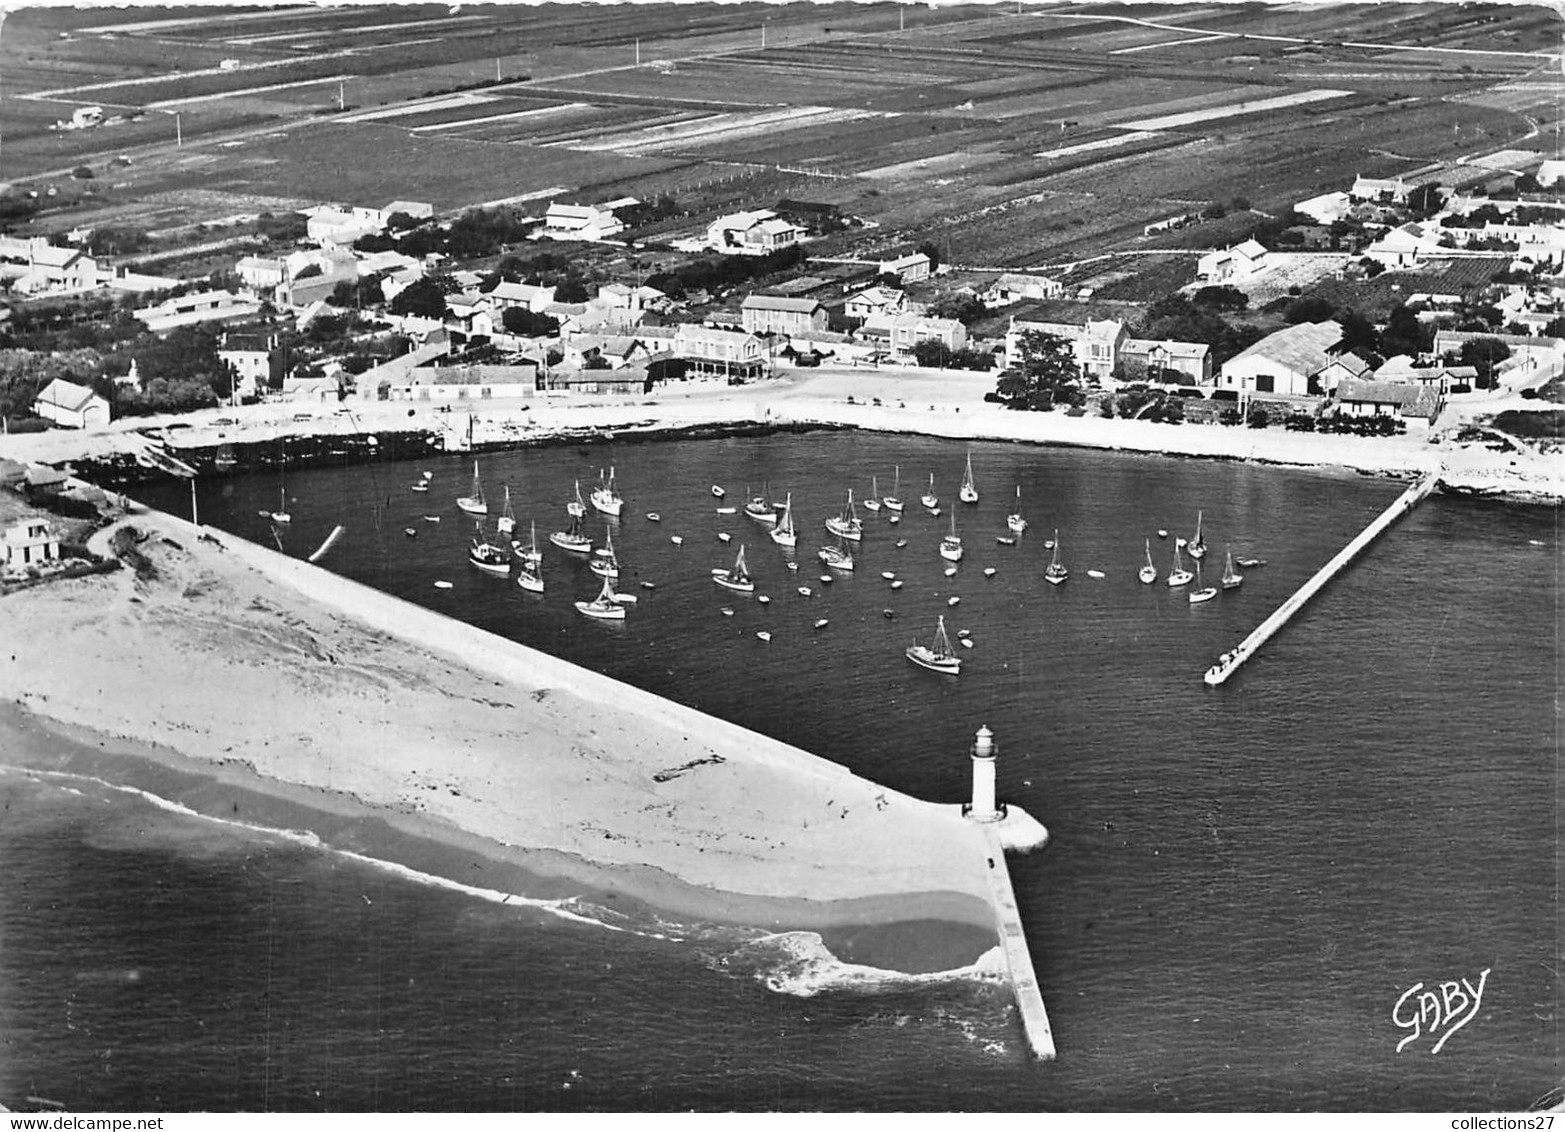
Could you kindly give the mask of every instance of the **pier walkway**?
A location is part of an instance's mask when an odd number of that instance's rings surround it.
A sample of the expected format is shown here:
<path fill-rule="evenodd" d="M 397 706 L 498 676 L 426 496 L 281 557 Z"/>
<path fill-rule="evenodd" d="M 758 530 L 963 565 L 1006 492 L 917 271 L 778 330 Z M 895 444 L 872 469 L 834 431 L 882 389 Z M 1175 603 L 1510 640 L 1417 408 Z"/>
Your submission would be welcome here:
<path fill-rule="evenodd" d="M 1222 684 L 1321 589 L 1332 578 L 1344 569 L 1357 555 L 1394 522 L 1428 495 L 1438 483 L 1438 472 L 1429 472 L 1403 492 L 1390 506 L 1308 580 L 1234 649 L 1206 671 L 1204 678 L 1206 684 L 1214 687 Z"/>
<path fill-rule="evenodd" d="M 1005 849 L 999 828 L 986 824 L 983 829 L 989 852 L 988 878 L 998 921 L 1000 938 L 1023 1027 L 1032 1054 L 1039 1059 L 1052 1060 L 1057 1056 L 1052 1032 L 1036 977 L 1005 858 Z"/>

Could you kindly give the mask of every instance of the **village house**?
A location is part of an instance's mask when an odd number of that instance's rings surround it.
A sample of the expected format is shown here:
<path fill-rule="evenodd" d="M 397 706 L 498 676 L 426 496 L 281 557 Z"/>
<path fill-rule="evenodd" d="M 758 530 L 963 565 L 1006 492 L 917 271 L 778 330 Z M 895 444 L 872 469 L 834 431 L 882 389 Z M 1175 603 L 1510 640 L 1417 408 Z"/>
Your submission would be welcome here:
<path fill-rule="evenodd" d="M 1405 204 L 1410 190 L 1401 177 L 1391 180 L 1370 178 L 1359 174 L 1349 191 L 1349 196 L 1353 201 L 1383 204 Z"/>
<path fill-rule="evenodd" d="M 770 210 L 754 210 L 723 216 L 713 221 L 707 228 L 706 246 L 725 254 L 764 255 L 795 245 L 806 235 L 806 229 L 782 219 Z"/>
<path fill-rule="evenodd" d="M 51 381 L 40 393 L 33 403 L 33 410 L 39 416 L 63 427 L 82 428 L 94 427 L 109 424 L 111 413 L 109 403 L 90 388 L 57 378 Z"/>
<path fill-rule="evenodd" d="M 386 218 L 381 210 L 354 206 L 347 208 L 334 205 L 319 205 L 301 211 L 307 218 L 306 230 L 307 238 L 320 245 L 349 245 L 365 235 L 384 231 Z"/>
<path fill-rule="evenodd" d="M 620 369 L 647 360 L 652 352 L 638 338 L 627 336 L 615 336 L 582 335 L 560 340 L 565 367 L 579 369 L 587 368 L 595 362 L 603 368 Z"/>
<path fill-rule="evenodd" d="M 234 369 L 233 397 L 238 400 L 251 398 L 268 389 L 280 388 L 284 371 L 284 355 L 276 335 L 245 335 L 224 333 L 216 356 Z"/>
<path fill-rule="evenodd" d="M 542 286 L 502 281 L 487 293 L 486 297 L 492 309 L 499 311 L 515 308 L 524 309 L 535 314 L 543 314 L 555 300 L 556 288 L 551 286 Z"/>
<path fill-rule="evenodd" d="M 1431 423 L 1439 414 L 1443 402 L 1439 391 L 1432 385 L 1388 382 L 1375 380 L 1347 379 L 1338 386 L 1333 398 L 1333 406 L 1339 415 L 1354 417 L 1388 416 L 1397 419 L 1414 418 Z"/>
<path fill-rule="evenodd" d="M 19 295 L 34 295 L 52 292 L 74 292 L 94 289 L 102 283 L 96 260 L 79 248 L 55 246 L 42 237 L 24 238 L 0 236 L 0 281 L 8 284 L 12 292 Z"/>
<path fill-rule="evenodd" d="M 761 294 L 753 294 L 746 297 L 741 304 L 742 327 L 748 332 L 758 334 L 770 332 L 787 335 L 802 334 L 825 330 L 830 320 L 826 309 L 818 300 Z"/>
<path fill-rule="evenodd" d="M 1441 232 L 1432 226 L 1409 222 L 1391 230 L 1364 250 L 1364 255 L 1380 264 L 1387 269 L 1404 269 L 1416 266 L 1423 257 L 1448 250 L 1441 245 Z"/>
<path fill-rule="evenodd" d="M 862 322 L 877 315 L 893 315 L 904 312 L 907 307 L 906 294 L 899 290 L 882 286 L 874 286 L 854 294 L 845 302 L 843 310 L 846 317 Z"/>
<path fill-rule="evenodd" d="M 1124 324 L 1116 320 L 1097 320 L 1087 319 L 1076 341 L 1076 360 L 1084 378 L 1099 380 L 1112 376 L 1119 363 L 1121 348 L 1128 338 Z"/>
<path fill-rule="evenodd" d="M 665 309 L 670 305 L 666 294 L 657 288 L 644 285 L 633 286 L 617 282 L 602 285 L 596 297 L 608 309 L 636 314 L 648 311 Z"/>
<path fill-rule="evenodd" d="M 1212 362 L 1210 348 L 1206 343 L 1192 343 L 1169 340 L 1146 340 L 1126 337 L 1118 348 L 1118 370 L 1123 379 L 1129 381 L 1151 380 L 1184 385 L 1210 385 L 1212 380 Z"/>
<path fill-rule="evenodd" d="M 407 369 L 400 375 L 377 376 L 370 385 L 378 400 L 406 401 L 483 400 L 531 398 L 538 387 L 539 366 L 536 361 L 526 359 L 501 365 L 424 365 Z"/>
<path fill-rule="evenodd" d="M 1370 364 L 1351 351 L 1346 351 L 1334 356 L 1310 377 L 1308 393 L 1331 395 L 1343 381 L 1362 381 L 1371 377 L 1373 370 Z"/>
<path fill-rule="evenodd" d="M 1326 320 L 1319 322 L 1303 322 L 1285 328 L 1263 338 L 1223 364 L 1218 387 L 1248 393 L 1277 394 L 1300 397 L 1311 395 L 1310 380 L 1330 363 L 1335 348 L 1342 340 L 1342 326 L 1335 321 Z"/>
<path fill-rule="evenodd" d="M 60 541 L 58 536 L 51 531 L 47 521 L 33 518 L 21 521 L 7 528 L 3 536 L 4 564 L 7 573 L 19 574 L 29 567 L 60 559 Z"/>
<path fill-rule="evenodd" d="M 550 203 L 540 235 L 544 238 L 560 241 L 577 241 L 594 242 L 603 241 L 622 232 L 624 227 L 609 207 Z"/>
<path fill-rule="evenodd" d="M 135 310 L 132 315 L 154 333 L 161 334 L 178 327 L 212 321 L 225 321 L 254 315 L 260 310 L 259 303 L 239 297 L 226 290 L 207 290 L 167 299 L 153 306 Z"/>
<path fill-rule="evenodd" d="M 1008 272 L 1002 274 L 978 296 L 987 308 L 996 308 L 1027 300 L 1051 300 L 1063 297 L 1064 285 L 1044 276 Z"/>
<path fill-rule="evenodd" d="M 1397 355 L 1386 360 L 1374 374 L 1374 379 L 1379 381 L 1430 385 L 1443 397 L 1449 393 L 1453 385 L 1465 385 L 1471 389 L 1477 375 L 1476 367 L 1441 364 L 1417 365 L 1415 359 L 1408 355 Z"/>
<path fill-rule="evenodd" d="M 583 395 L 639 396 L 648 389 L 648 371 L 643 363 L 618 369 L 557 369 L 549 373 L 544 382 L 545 389 Z"/>
<path fill-rule="evenodd" d="M 932 263 L 928 255 L 920 251 L 894 259 L 883 261 L 879 264 L 879 274 L 896 276 L 902 285 L 928 279 L 932 273 Z"/>
<path fill-rule="evenodd" d="M 393 200 L 378 211 L 384 223 L 388 223 L 393 216 L 401 214 L 415 220 L 428 220 L 434 217 L 434 208 L 430 203 L 404 200 Z"/>
<path fill-rule="evenodd" d="M 1267 248 L 1252 238 L 1232 248 L 1210 252 L 1198 260 L 1197 275 L 1203 282 L 1212 285 L 1248 279 L 1269 267 Z"/>
<path fill-rule="evenodd" d="M 967 348 L 967 334 L 965 325 L 958 320 L 934 317 L 912 313 L 904 313 L 891 318 L 889 345 L 891 356 L 900 361 L 915 360 L 914 348 L 924 342 L 937 342 L 950 354 Z"/>
<path fill-rule="evenodd" d="M 1340 191 L 1319 195 L 1296 203 L 1292 208 L 1295 213 L 1309 218 L 1322 225 L 1329 225 L 1348 216 L 1352 207 L 1352 201 L 1349 194 Z"/>
<path fill-rule="evenodd" d="M 719 376 L 734 381 L 750 380 L 762 376 L 766 369 L 766 360 L 760 340 L 753 333 L 722 330 L 695 324 L 678 324 L 672 343 L 673 356 L 685 360 L 688 374 L 695 376 Z"/>

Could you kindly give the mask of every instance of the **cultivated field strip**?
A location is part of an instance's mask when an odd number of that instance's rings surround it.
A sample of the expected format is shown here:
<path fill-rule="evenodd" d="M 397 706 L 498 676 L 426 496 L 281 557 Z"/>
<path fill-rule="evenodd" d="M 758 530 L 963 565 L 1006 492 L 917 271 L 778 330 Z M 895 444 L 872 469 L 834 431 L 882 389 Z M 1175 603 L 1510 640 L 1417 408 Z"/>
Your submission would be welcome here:
<path fill-rule="evenodd" d="M 1127 130 L 1150 131 L 1175 129 L 1212 120 L 1253 114 L 1353 96 L 1354 91 L 1325 89 L 1298 92 L 1272 98 L 1244 101 L 1224 107 L 1217 107 L 1174 114 L 1119 124 Z"/>
<path fill-rule="evenodd" d="M 338 124 L 353 124 L 383 120 L 389 120 L 421 114 L 485 104 L 495 101 L 497 96 L 463 93 L 444 98 L 357 113 L 337 118 Z"/>
<path fill-rule="evenodd" d="M 691 145 L 733 141 L 770 133 L 792 125 L 814 125 L 885 116 L 875 112 L 814 106 L 781 107 L 765 112 L 719 114 L 681 124 L 624 131 L 593 140 L 578 139 L 550 144 L 587 152 L 611 151 L 626 154 L 653 154 Z"/>

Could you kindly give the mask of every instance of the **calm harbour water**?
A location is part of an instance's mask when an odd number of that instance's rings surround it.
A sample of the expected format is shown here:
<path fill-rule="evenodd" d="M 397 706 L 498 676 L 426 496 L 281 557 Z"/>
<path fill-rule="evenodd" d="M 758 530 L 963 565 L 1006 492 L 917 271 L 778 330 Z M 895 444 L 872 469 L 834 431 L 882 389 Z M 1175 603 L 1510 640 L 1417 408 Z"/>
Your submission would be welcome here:
<path fill-rule="evenodd" d="M 963 798 L 972 731 L 987 723 L 1000 740 L 999 791 L 1051 827 L 1054 845 L 1011 866 L 1061 1057 L 1030 1063 L 1007 988 L 991 981 L 861 977 L 809 996 L 833 966 L 708 940 L 657 939 L 490 904 L 309 846 L 214 825 L 91 780 L 0 773 L 0 1103 L 41 1095 L 78 1109 L 1469 1109 L 1528 1107 L 1556 1086 L 1557 513 L 1435 497 L 1400 523 L 1222 690 L 1205 689 L 1200 674 L 1394 497 L 1401 485 L 1348 475 L 1006 445 L 973 445 L 981 503 L 955 505 L 966 446 L 918 438 L 823 434 L 521 450 L 478 458 L 492 504 L 509 484 L 521 532 L 559 530 L 576 478 L 585 494 L 612 460 L 627 505 L 612 534 L 635 605 L 621 627 L 586 621 L 570 605 L 599 588 L 583 563 L 547 546 L 541 598 L 465 564 L 471 525 L 454 506 L 471 481 L 470 458 L 289 474 L 285 552 L 305 556 L 339 523 L 347 532 L 321 565 L 849 765 L 866 776 L 927 799 Z M 1160 573 L 1201 509 L 1214 577 L 1227 547 L 1269 562 L 1204 606 L 1134 578 L 1148 537 Z M 900 464 L 903 523 L 867 513 L 858 571 L 823 586 L 814 553 L 847 488 L 888 493 Z M 1401 994 L 1489 970 L 1479 1012 L 1440 1049 L 1392 1021 Z M 202 520 L 272 545 L 276 475 L 201 483 Z M 973 637 L 957 680 L 914 669 L 901 653 L 942 614 Z M 799 570 L 741 513 L 747 487 L 794 494 Z M 768 607 L 711 584 L 743 542 Z M 954 505 L 968 553 L 952 579 L 935 551 Z M 1018 483 L 1031 528 L 1015 548 L 996 544 Z M 1070 582 L 1043 584 L 1044 542 L 1058 527 Z M 188 497 L 176 487 L 143 492 L 148 502 L 188 514 Z M 937 520 L 917 505 L 931 471 L 945 510 Z M 435 474 L 427 495 L 408 490 L 425 468 Z"/>

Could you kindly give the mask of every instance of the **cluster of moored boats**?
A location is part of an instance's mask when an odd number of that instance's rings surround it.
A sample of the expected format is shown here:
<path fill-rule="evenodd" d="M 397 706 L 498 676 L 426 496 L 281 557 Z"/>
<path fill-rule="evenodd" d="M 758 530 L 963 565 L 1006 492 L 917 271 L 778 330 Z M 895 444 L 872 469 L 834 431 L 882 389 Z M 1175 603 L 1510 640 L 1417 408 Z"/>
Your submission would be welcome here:
<path fill-rule="evenodd" d="M 599 482 L 584 501 L 579 480 L 566 507 L 567 526 L 548 535 L 548 543 L 561 550 L 584 558 L 602 585 L 597 597 L 573 603 L 583 616 L 620 622 L 637 599 L 614 588 L 621 572 L 610 526 L 600 547 L 583 527 L 589 507 L 607 518 L 621 519 L 624 507 L 612 467 L 599 473 Z M 475 461 L 472 489 L 456 501 L 459 508 L 476 520 L 468 555 L 470 564 L 485 573 L 514 576 L 521 589 L 534 593 L 543 593 L 542 554 L 534 522 L 525 541 L 519 537 L 508 488 L 491 533 L 487 527 L 490 510 Z M 856 570 L 854 551 L 863 542 L 865 527 L 858 508 L 884 516 L 890 526 L 901 523 L 906 507 L 900 495 L 900 468 L 895 468 L 892 493 L 882 496 L 875 476 L 869 496 L 856 500 L 851 488 L 840 511 L 824 519 L 825 529 L 835 540 L 819 546 L 816 555 L 829 572 L 819 576 L 820 584 L 829 585 L 836 575 Z M 711 487 L 719 515 L 743 515 L 763 525 L 770 540 L 787 551 L 796 549 L 799 538 L 791 492 L 778 504 L 768 491 L 753 495 L 747 487 L 742 508 L 724 503 L 728 491 L 721 485 Z M 1208 551 L 1199 510 L 1192 538 L 1176 538 L 1172 568 L 1164 579 L 1169 587 L 1185 587 L 1191 605 L 1211 600 L 1220 591 L 1204 582 L 1200 569 Z M 962 663 L 940 616 L 932 640 L 907 647 L 906 658 L 922 667 L 946 674 L 958 674 Z M 770 597 L 756 594 L 757 586 L 746 561 L 746 546 L 741 542 L 733 565 L 712 568 L 709 575 L 716 586 L 769 603 Z M 953 577 L 967 552 L 952 509 L 948 532 L 939 540 L 938 555 L 949 564 L 943 573 Z M 1051 556 L 1042 576 L 1056 587 L 1067 581 L 1071 573 L 1063 561 L 1059 531 L 1044 543 Z M 1004 534 L 996 535 L 996 543 L 1013 547 L 1027 526 L 1018 485 Z M 1227 554 L 1220 588 L 1237 589 L 1245 578 L 1235 566 L 1261 566 L 1263 561 Z M 966 504 L 977 504 L 979 496 L 969 455 L 957 499 Z M 919 502 L 930 516 L 938 518 L 942 511 L 933 473 Z M 1145 542 L 1146 558 L 1138 573 L 1141 583 L 1152 584 L 1159 580 L 1148 537 Z M 881 573 L 895 591 L 905 584 L 890 570 Z M 970 649 L 974 644 L 965 630 L 958 633 L 959 644 Z M 428 491 L 429 473 L 412 490 Z M 812 586 L 798 585 L 800 596 L 813 596 Z M 791 553 L 785 562 L 789 570 L 799 570 Z M 647 512 L 648 522 L 661 522 L 658 512 Z M 1088 577 L 1104 578 L 1102 570 L 1087 570 Z M 730 543 L 733 535 L 720 531 L 718 540 Z M 683 545 L 683 536 L 671 535 L 672 544 Z M 756 637 L 770 641 L 771 633 L 761 630 Z M 1188 555 L 1195 570 L 1185 569 L 1184 555 Z M 961 598 L 951 595 L 946 603 L 956 606 Z M 828 622 L 821 617 L 813 627 L 824 628 Z M 993 578 L 996 569 L 987 567 L 983 575 Z M 906 538 L 895 541 L 898 549 L 907 546 Z M 732 617 L 734 609 L 723 606 L 722 613 Z"/>

